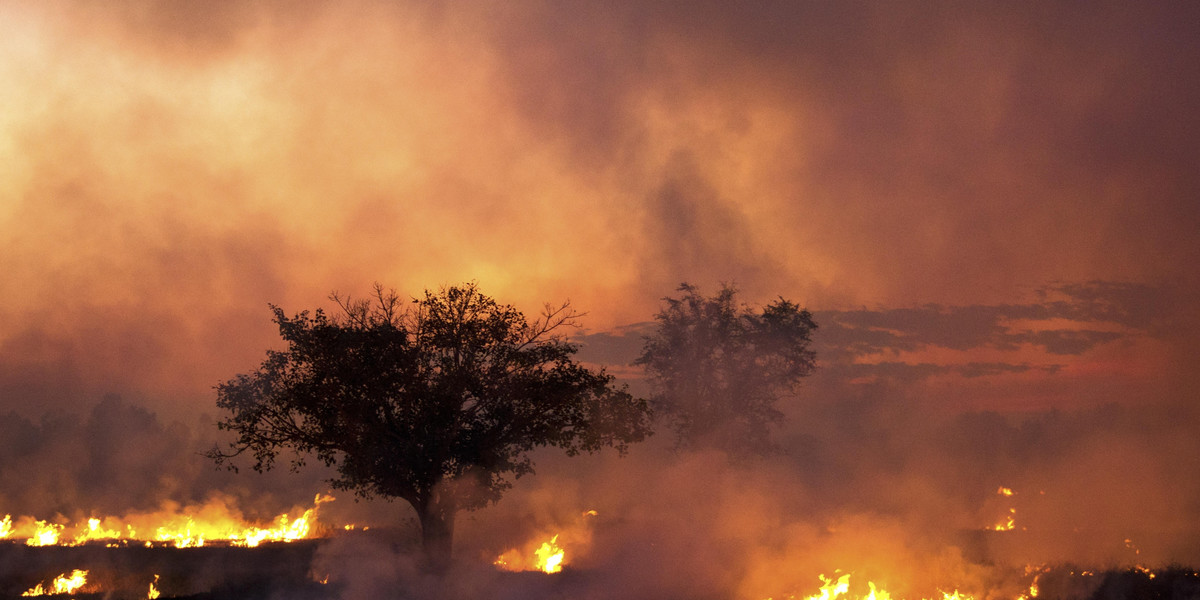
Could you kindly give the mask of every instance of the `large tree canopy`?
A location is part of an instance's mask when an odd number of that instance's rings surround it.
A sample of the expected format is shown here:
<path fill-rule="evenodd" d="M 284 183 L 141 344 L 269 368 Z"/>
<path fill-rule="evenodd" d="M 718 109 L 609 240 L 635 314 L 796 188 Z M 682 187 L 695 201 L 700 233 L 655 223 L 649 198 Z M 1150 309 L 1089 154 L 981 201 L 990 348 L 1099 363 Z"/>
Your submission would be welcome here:
<path fill-rule="evenodd" d="M 633 397 L 608 374 L 588 369 L 573 360 L 576 347 L 564 339 L 562 329 L 573 325 L 577 316 L 568 305 L 547 308 L 540 318 L 530 321 L 514 307 L 501 305 L 469 284 L 445 288 L 408 303 L 377 285 L 373 298 L 357 301 L 333 295 L 341 311 L 332 316 L 319 309 L 289 317 L 278 307 L 272 307 L 286 350 L 271 351 L 258 369 L 217 386 L 217 405 L 231 413 L 217 425 L 237 435 L 226 450 L 215 448 L 210 454 L 219 464 L 245 452 L 253 455 L 255 470 L 270 469 L 281 451 L 292 450 L 294 469 L 312 454 L 338 471 L 332 485 L 367 496 L 399 497 L 411 503 L 420 518 L 425 549 L 435 569 L 444 567 L 449 559 L 454 514 L 460 509 L 475 509 L 499 498 L 515 478 L 533 471 L 529 451 L 540 446 L 556 446 L 571 454 L 612 446 L 621 451 L 650 433 L 647 401 Z"/>
<path fill-rule="evenodd" d="M 809 312 L 782 297 L 757 311 L 736 302 L 736 289 L 726 285 L 712 297 L 703 296 L 695 286 L 684 284 L 679 288 L 682 298 L 665 298 L 665 307 L 656 315 L 657 330 L 645 340 L 643 351 L 635 363 L 644 366 L 653 389 L 652 406 L 673 425 L 679 446 L 713 446 L 735 454 L 761 454 L 771 449 L 770 426 L 783 417 L 775 405 L 780 396 L 794 389 L 814 369 L 815 355 L 809 348 L 812 332 L 817 326 Z"/>

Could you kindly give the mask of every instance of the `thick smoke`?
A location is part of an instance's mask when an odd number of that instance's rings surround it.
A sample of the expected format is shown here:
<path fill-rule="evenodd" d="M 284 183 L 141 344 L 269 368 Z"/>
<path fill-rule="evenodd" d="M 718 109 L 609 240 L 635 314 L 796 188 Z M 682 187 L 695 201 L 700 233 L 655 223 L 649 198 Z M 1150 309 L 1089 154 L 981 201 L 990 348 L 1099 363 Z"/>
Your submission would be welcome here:
<path fill-rule="evenodd" d="M 568 297 L 589 314 L 584 354 L 641 388 L 630 362 L 659 297 L 684 280 L 709 288 L 728 280 L 760 302 L 780 293 L 816 311 L 822 368 L 783 408 L 789 419 L 775 433 L 785 453 L 760 462 L 732 463 L 717 453 L 676 454 L 664 434 L 624 459 L 539 457 L 539 469 L 496 506 L 461 518 L 458 539 L 462 574 L 450 596 L 765 597 L 810 590 L 818 573 L 850 568 L 898 589 L 953 585 L 999 590 L 1013 580 L 1002 565 L 1074 560 L 1108 564 L 1195 561 L 1200 485 L 1197 481 L 1197 296 L 1200 93 L 1196 4 L 928 4 L 661 2 L 544 3 L 264 2 L 229 4 L 140 0 L 104 4 L 16 0 L 0 3 L 0 273 L 0 511 L 54 519 L 222 502 L 251 516 L 270 517 L 323 491 L 321 469 L 260 475 L 218 472 L 197 455 L 214 441 L 211 385 L 255 366 L 275 337 L 266 303 L 302 311 L 332 290 L 363 291 L 376 279 L 407 292 L 465 280 L 525 308 Z M 348 598 L 433 593 L 410 561 L 411 530 L 401 526 L 394 536 L 338 538 L 316 553 Z M 598 511 L 559 579 L 498 573 L 489 561 L 556 529 L 570 530 L 591 509 Z M 405 524 L 405 506 L 342 498 L 326 510 L 334 523 Z M 983 531 L 1012 514 L 1014 531 Z"/>
<path fill-rule="evenodd" d="M 310 504 L 314 494 L 328 489 L 321 479 L 326 473 L 317 467 L 298 474 L 283 472 L 252 476 L 219 470 L 201 454 L 219 441 L 213 418 L 203 417 L 192 423 L 160 421 L 158 415 L 138 404 L 108 395 L 82 414 L 52 410 L 35 421 L 12 411 L 0 419 L 0 513 L 77 524 L 93 517 L 122 517 L 133 514 L 150 515 L 160 511 L 177 514 L 187 507 L 215 506 L 223 512 L 256 520 L 268 519 L 288 508 Z"/>
<path fill-rule="evenodd" d="M 1174 346 L 1179 339 L 1164 323 L 1186 322 L 1172 293 L 1125 285 L 1092 283 L 1049 287 L 1024 304 L 817 312 L 820 370 L 780 406 L 788 417 L 775 432 L 780 454 L 736 461 L 716 451 L 676 451 L 667 429 L 623 458 L 610 454 L 572 458 L 540 451 L 537 474 L 522 479 L 497 505 L 459 517 L 454 576 L 442 582 L 422 572 L 412 512 L 402 503 L 353 502 L 349 495 L 321 510 L 327 526 L 356 523 L 373 529 L 320 542 L 310 563 L 313 578 L 329 577 L 331 592 L 348 599 L 373 597 L 387 590 L 409 598 L 503 597 L 760 598 L 812 593 L 820 575 L 847 571 L 911 598 L 954 587 L 981 597 L 1012 597 L 1030 583 L 1026 567 L 1075 563 L 1094 569 L 1200 562 L 1200 482 L 1194 410 L 1187 392 L 1191 375 L 1167 363 L 1142 375 L 1123 373 L 1123 387 L 1078 385 L 1078 372 L 1127 364 L 1110 359 Z M 218 438 L 211 419 L 168 423 L 137 403 L 108 396 L 83 415 L 51 411 L 36 421 L 11 412 L 4 420 L 0 465 L 4 512 L 77 521 L 96 514 L 135 515 L 202 506 L 261 520 L 308 501 L 327 473 L 318 468 L 266 474 L 219 472 L 199 454 Z M 648 324 L 580 337 L 585 361 L 621 365 L 636 356 Z M 491 563 L 509 552 L 526 555 L 556 534 L 566 553 L 566 571 L 558 576 L 505 572 Z M 1013 405 L 995 394 L 1022 394 L 1028 377 L 1041 388 L 1063 386 L 1078 396 L 1063 409 L 1000 412 L 988 404 Z M 997 388 L 990 399 L 957 395 L 990 386 Z M 963 358 L 995 351 L 993 362 L 964 362 Z M 1125 397 L 1126 388 L 1150 386 L 1141 396 Z"/>
<path fill-rule="evenodd" d="M 1150 371 L 1139 384 L 1151 387 L 1138 396 L 1125 396 L 1127 386 L 1078 386 L 1075 373 L 1127 352 L 1142 353 L 1174 343 L 1160 323 L 1185 322 L 1171 293 L 1126 285 L 1095 283 L 1049 287 L 1024 304 L 818 312 L 822 367 L 784 407 L 788 420 L 775 432 L 783 452 L 756 460 L 734 460 L 716 451 L 677 452 L 666 431 L 623 458 L 610 455 L 566 458 L 549 453 L 539 456 L 537 475 L 524 479 L 496 506 L 462 517 L 457 541 L 458 570 L 450 587 L 406 588 L 411 598 L 441 593 L 451 597 L 495 597 L 761 598 L 813 594 L 822 574 L 852 572 L 860 587 L 870 579 L 900 597 L 930 597 L 955 588 L 980 598 L 1016 598 L 1045 568 L 1076 564 L 1079 571 L 1196 564 L 1200 559 L 1200 481 L 1193 397 L 1173 394 L 1192 375 L 1171 369 Z M 1045 387 L 1067 386 L 1076 396 L 1065 408 L 999 412 L 974 398 L 954 396 L 966 381 L 1020 395 L 1031 373 Z M 568 569 L 558 577 L 509 576 L 487 566 L 504 552 L 549 539 L 554 533 L 580 540 L 565 544 Z M 374 569 L 352 558 L 363 549 L 347 539 L 318 553 L 318 563 L 346 582 L 346 598 L 368 597 Z M 584 357 L 601 362 L 636 356 L 644 326 L 584 337 Z M 931 348 L 968 349 L 978 354 L 989 348 L 1008 348 L 995 363 L 944 362 L 920 364 L 904 362 Z M 1103 581 L 1081 576 L 1060 586 L 1073 597 L 1088 597 Z M 375 550 L 411 560 L 411 549 L 375 546 Z M 421 582 L 385 569 L 394 581 Z M 1133 300 L 1146 294 L 1159 298 L 1152 304 Z"/>
<path fill-rule="evenodd" d="M 966 6 L 939 2 L 919 9 L 852 3 L 821 7 L 769 2 L 750 7 L 723 3 L 581 3 L 567 9 L 534 1 L 494 7 L 359 0 L 334 7 L 306 1 L 214 8 L 201 3 L 134 0 L 101 10 L 76 3 L 17 1 L 0 6 L 6 24 L 0 79 L 7 111 L 1 117 L 0 265 L 7 282 L 0 332 L 0 390 L 9 405 L 62 407 L 114 391 L 146 399 L 161 414 L 197 411 L 213 381 L 244 368 L 271 339 L 264 305 L 307 306 L 333 289 L 361 290 L 377 279 L 409 290 L 476 278 L 490 292 L 528 307 L 569 296 L 590 311 L 598 329 L 644 320 L 659 296 L 682 280 L 708 286 L 734 280 L 755 297 L 783 293 L 815 308 L 1011 301 L 1023 285 L 1102 278 L 1195 286 L 1197 190 L 1195 7 L 1104 3 L 1083 15 L 1065 6 Z"/>
<path fill-rule="evenodd" d="M 444 584 L 425 579 L 414 565 L 415 548 L 375 541 L 343 539 L 322 547 L 314 564 L 344 585 L 345 598 L 366 598 L 382 589 L 404 590 L 402 597 L 493 597 L 760 598 L 808 595 L 820 584 L 817 575 L 850 572 L 904 597 L 932 597 L 938 590 L 955 588 L 983 597 L 1017 597 L 1031 582 L 1026 566 L 1080 565 L 1094 569 L 1195 564 L 1200 479 L 1181 459 L 1197 452 L 1191 425 L 1172 422 L 1170 413 L 1144 414 L 1114 407 L 1008 418 L 994 413 L 973 413 L 933 420 L 928 412 L 894 420 L 896 410 L 860 404 L 856 423 L 844 421 L 844 411 L 814 412 L 792 428 L 787 455 L 753 463 L 735 463 L 716 452 L 676 452 L 661 440 L 638 448 L 628 457 L 540 458 L 538 474 L 522 482 L 496 506 L 460 519 L 455 574 Z M 556 577 L 502 573 L 489 564 L 508 549 L 573 531 L 587 509 L 597 511 L 584 522 L 590 534 L 580 543 L 565 543 L 567 570 Z M 990 531 L 1010 514 L 1015 509 L 1013 531 Z M 920 401 L 897 393 L 891 399 L 914 408 Z M 996 493 L 1002 485 L 1015 491 L 1011 498 Z"/>

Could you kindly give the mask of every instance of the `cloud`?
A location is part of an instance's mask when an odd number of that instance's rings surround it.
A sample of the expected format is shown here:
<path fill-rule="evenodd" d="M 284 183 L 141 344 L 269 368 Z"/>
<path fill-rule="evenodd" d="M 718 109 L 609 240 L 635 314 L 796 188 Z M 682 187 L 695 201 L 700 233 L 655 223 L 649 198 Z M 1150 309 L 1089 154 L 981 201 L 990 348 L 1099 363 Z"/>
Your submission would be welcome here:
<path fill-rule="evenodd" d="M 1071 373 L 1094 361 L 1108 361 L 1110 349 L 1128 347 L 1131 354 L 1146 351 L 1141 345 L 1169 345 L 1170 338 L 1159 324 L 1178 320 L 1177 314 L 1187 309 L 1167 291 L 1140 284 L 1092 282 L 1051 286 L 1038 291 L 1028 303 L 955 306 L 926 305 L 921 307 L 815 311 L 814 318 L 819 325 L 813 341 L 821 366 L 819 374 L 822 381 L 870 381 L 881 378 L 912 383 L 954 375 L 970 379 L 1020 374 L 1029 386 L 1040 380 L 1049 389 L 1054 376 L 1073 378 Z M 655 323 L 647 322 L 610 331 L 589 332 L 576 338 L 581 345 L 580 357 L 587 362 L 616 366 L 616 372 L 638 380 L 642 375 L 635 369 L 621 369 L 640 354 L 645 337 L 652 333 Z M 1134 376 L 1138 380 L 1157 375 L 1158 371 Z M 1147 354 L 1139 360 L 1158 360 Z"/>
<path fill-rule="evenodd" d="M 269 325 L 221 316 L 260 314 L 265 301 L 310 308 L 332 290 L 364 290 L 377 280 L 408 292 L 474 278 L 495 295 L 528 308 L 570 296 L 598 329 L 646 320 L 660 297 L 684 279 L 707 287 L 728 280 L 759 301 L 781 293 L 819 309 L 843 311 L 852 306 L 998 306 L 1053 281 L 1117 280 L 1194 289 L 1192 232 L 1196 226 L 1192 98 L 1197 88 L 1185 8 L 1101 6 L 1085 17 L 1054 7 L 931 7 L 915 10 L 850 3 L 827 8 L 772 2 L 744 8 L 703 1 L 685 8 L 656 3 L 459 5 L 356 2 L 341 6 L 268 2 L 224 8 L 138 0 L 104 11 L 70 3 L 7 3 L 3 10 L 12 30 L 0 76 L 9 110 L 0 117 L 5 271 L 11 283 L 0 341 L 20 336 L 51 298 L 73 288 L 90 309 L 137 301 L 146 306 L 204 296 L 210 307 L 189 311 L 195 328 L 252 330 L 256 348 L 270 338 Z M 1103 343 L 1104 333 L 1029 340 L 1068 353 Z M 160 370 L 188 371 L 194 360 L 168 348 Z M 188 378 L 188 394 L 201 394 L 214 378 L 208 373 Z M 72 313 L 58 316 L 66 330 L 88 326 Z M 180 282 L 212 281 L 225 292 L 215 294 Z"/>
<path fill-rule="evenodd" d="M 1020 304 L 978 305 L 945 307 L 936 305 L 907 308 L 818 312 L 823 324 L 822 340 L 833 352 L 859 356 L 909 352 L 931 347 L 959 350 L 989 347 L 1001 350 L 1014 350 L 1027 343 L 1055 355 L 1080 355 L 1101 345 L 1123 339 L 1160 333 L 1153 324 L 1170 320 L 1180 307 L 1168 307 L 1163 291 L 1147 285 L 1110 282 L 1093 282 L 1044 288 L 1036 294 L 1040 301 Z M 1153 296 L 1155 301 L 1140 301 Z"/>

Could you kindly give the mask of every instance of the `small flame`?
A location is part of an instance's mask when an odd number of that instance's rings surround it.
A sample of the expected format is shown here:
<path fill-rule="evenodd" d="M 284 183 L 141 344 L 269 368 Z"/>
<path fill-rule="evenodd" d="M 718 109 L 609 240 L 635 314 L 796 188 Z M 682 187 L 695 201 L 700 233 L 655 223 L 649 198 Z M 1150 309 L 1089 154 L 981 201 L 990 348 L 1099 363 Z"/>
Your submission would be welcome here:
<path fill-rule="evenodd" d="M 27 540 L 27 545 L 32 546 L 47 546 L 54 545 L 58 543 L 60 533 L 64 526 L 38 520 L 35 525 L 36 529 L 34 535 Z"/>
<path fill-rule="evenodd" d="M 103 540 L 118 539 L 121 537 L 121 533 L 115 530 L 105 529 L 101 527 L 102 521 L 98 518 L 89 518 L 87 528 L 75 537 L 75 545 L 82 544 L 92 540 Z"/>
<path fill-rule="evenodd" d="M 570 546 L 574 551 L 580 547 L 586 548 L 591 542 L 591 521 L 587 518 L 597 516 L 598 512 L 594 510 L 582 511 L 575 524 L 560 525 L 558 533 L 554 533 L 548 540 L 542 535 L 550 535 L 546 531 L 521 547 L 509 549 L 495 559 L 492 564 L 509 571 L 539 571 L 549 574 L 560 573 L 565 565 L 566 553 L 564 546 Z M 564 545 L 559 545 L 560 535 L 564 541 Z"/>
<path fill-rule="evenodd" d="M 159 580 L 159 574 L 154 574 L 154 580 L 149 584 L 149 588 L 147 598 L 149 600 L 155 600 L 160 597 L 160 592 L 157 588 L 156 585 Z"/>
<path fill-rule="evenodd" d="M 55 578 L 52 583 L 45 587 L 40 583 L 23 593 L 22 596 L 37 596 L 55 594 L 73 594 L 80 588 L 86 584 L 86 577 L 89 571 L 76 569 L 69 575 L 63 574 Z"/>
<path fill-rule="evenodd" d="M 1026 575 L 1033 574 L 1033 578 L 1029 586 L 1028 593 L 1018 596 L 1017 600 L 1032 600 L 1038 597 L 1040 593 L 1039 580 L 1042 574 L 1050 572 L 1050 568 L 1045 566 L 1039 566 L 1027 565 L 1025 568 Z"/>
<path fill-rule="evenodd" d="M 0 522 L 0 539 L 6 538 L 12 533 L 13 529 L 12 520 L 11 515 L 6 514 L 4 518 Z"/>
<path fill-rule="evenodd" d="M 990 529 L 996 531 L 1010 531 L 1016 529 L 1015 520 L 1016 508 L 1009 508 L 1005 519 L 994 525 Z M 1011 488 L 1000 486 L 996 492 L 997 495 L 1009 498 L 1016 494 Z"/>
<path fill-rule="evenodd" d="M 546 573 L 551 574 L 560 572 L 562 568 L 561 564 L 565 555 L 565 551 L 557 545 L 558 535 L 554 535 L 549 541 L 543 543 L 535 552 L 537 559 L 537 565 L 539 569 Z"/>
<path fill-rule="evenodd" d="M 1015 529 L 1015 518 L 1016 508 L 1010 508 L 1006 520 L 993 526 L 992 530 L 999 531 L 1010 531 Z"/>
<path fill-rule="evenodd" d="M 823 584 L 816 594 L 805 597 L 803 600 L 892 600 L 891 594 L 871 581 L 867 582 L 869 592 L 865 595 L 851 593 L 849 584 L 850 574 L 846 573 L 834 579 L 823 575 L 818 575 Z M 956 588 L 953 592 L 941 591 L 941 598 L 936 600 L 975 600 L 972 596 L 960 593 Z M 796 596 L 789 595 L 786 600 L 797 600 Z"/>

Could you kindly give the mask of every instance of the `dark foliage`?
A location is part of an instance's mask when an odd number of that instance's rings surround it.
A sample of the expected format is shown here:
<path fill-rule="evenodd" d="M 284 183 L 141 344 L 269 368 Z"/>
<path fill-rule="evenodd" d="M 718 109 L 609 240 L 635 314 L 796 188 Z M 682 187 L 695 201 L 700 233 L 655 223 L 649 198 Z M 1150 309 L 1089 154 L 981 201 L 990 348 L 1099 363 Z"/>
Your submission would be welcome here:
<path fill-rule="evenodd" d="M 556 446 L 571 454 L 612 446 L 621 451 L 650 433 L 647 402 L 631 396 L 606 373 L 585 368 L 572 359 L 577 348 L 563 339 L 560 329 L 573 325 L 576 316 L 567 305 L 547 309 L 540 319 L 529 321 L 513 307 L 500 305 L 470 284 L 443 289 L 407 303 L 377 286 L 373 299 L 358 301 L 334 296 L 342 312 L 333 317 L 320 310 L 291 317 L 272 306 L 286 350 L 270 351 L 259 369 L 219 385 L 217 405 L 230 413 L 218 426 L 238 435 L 227 451 L 215 449 L 209 455 L 219 463 L 246 452 L 253 455 L 255 470 L 270 469 L 282 450 L 294 451 L 293 469 L 311 455 L 336 468 L 339 476 L 331 482 L 336 488 L 409 501 L 420 517 L 424 546 L 435 567 L 441 568 L 449 558 L 453 519 L 457 510 L 478 508 L 499 498 L 515 479 L 534 470 L 528 452 L 538 446 Z"/>
<path fill-rule="evenodd" d="M 771 450 L 770 427 L 783 416 L 775 407 L 780 396 L 793 390 L 814 368 L 815 355 L 809 348 L 812 333 L 817 326 L 809 312 L 782 298 L 756 311 L 736 303 L 736 289 L 725 285 L 714 297 L 703 296 L 696 287 L 684 283 L 679 289 L 683 297 L 664 299 L 666 305 L 656 316 L 659 325 L 654 335 L 646 339 L 642 354 L 634 363 L 645 367 L 653 387 L 652 406 L 671 423 L 680 446 L 704 446 L 720 448 L 735 454 L 762 454 Z"/>

